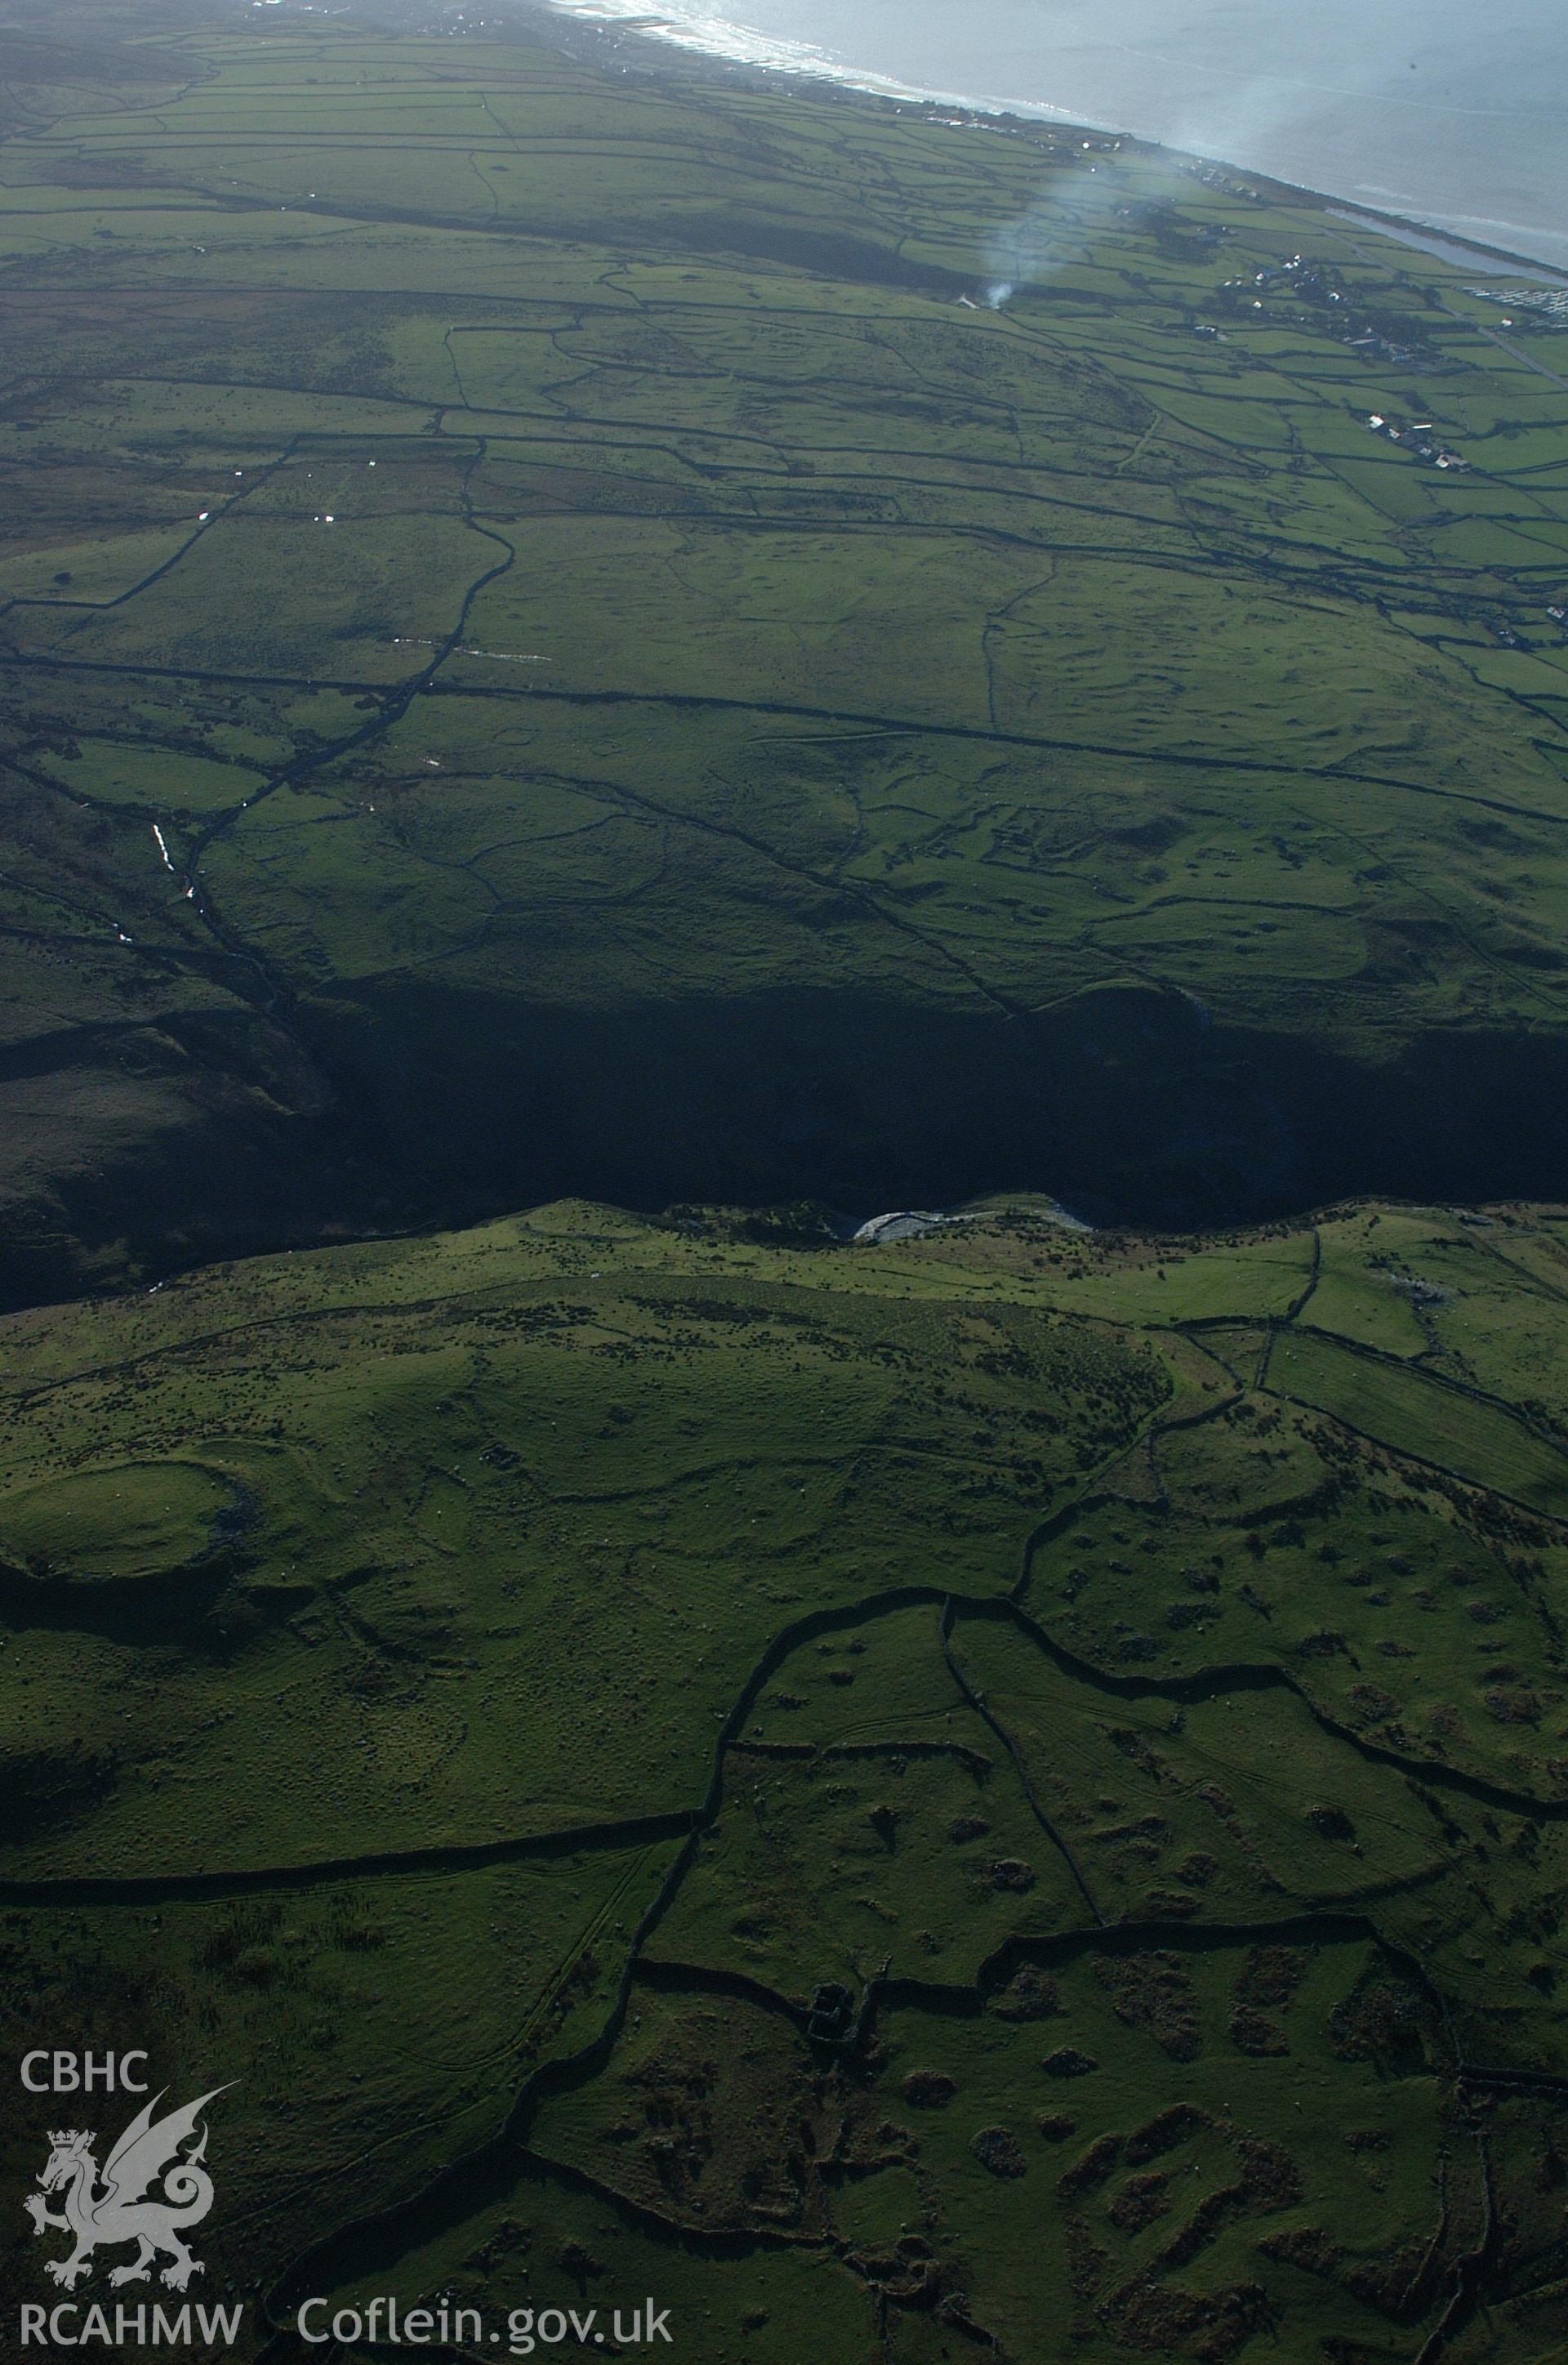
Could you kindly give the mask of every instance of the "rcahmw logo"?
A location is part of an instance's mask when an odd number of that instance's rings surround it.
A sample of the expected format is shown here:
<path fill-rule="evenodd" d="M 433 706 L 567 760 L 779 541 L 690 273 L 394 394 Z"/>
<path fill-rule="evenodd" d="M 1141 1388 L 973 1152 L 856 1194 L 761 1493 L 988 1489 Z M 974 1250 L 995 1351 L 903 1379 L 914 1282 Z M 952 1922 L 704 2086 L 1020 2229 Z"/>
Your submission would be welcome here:
<path fill-rule="evenodd" d="M 184 2238 L 210 2213 L 214 2198 L 213 2181 L 205 2165 L 208 2134 L 201 2115 L 226 2086 L 158 2116 L 163 2089 L 140 2107 L 98 2164 L 99 2135 L 92 2129 L 60 2126 L 48 2134 L 48 2158 L 24 2203 L 37 2237 L 67 2236 L 67 2252 L 41 2261 L 48 2279 L 69 2292 L 94 2276 L 97 2251 L 134 2246 L 135 2256 L 109 2270 L 106 2281 L 113 2288 L 158 2281 L 177 2294 L 206 2269 Z M 232 2345 L 241 2330 L 244 2306 L 118 2301 L 112 2303 L 72 2301 L 21 2304 L 20 2344 L 48 2346 Z M 20 2081 L 30 2093 L 89 2095 L 97 2090 L 146 2093 L 145 2052 L 98 2055 L 39 2050 L 23 2057 Z"/>

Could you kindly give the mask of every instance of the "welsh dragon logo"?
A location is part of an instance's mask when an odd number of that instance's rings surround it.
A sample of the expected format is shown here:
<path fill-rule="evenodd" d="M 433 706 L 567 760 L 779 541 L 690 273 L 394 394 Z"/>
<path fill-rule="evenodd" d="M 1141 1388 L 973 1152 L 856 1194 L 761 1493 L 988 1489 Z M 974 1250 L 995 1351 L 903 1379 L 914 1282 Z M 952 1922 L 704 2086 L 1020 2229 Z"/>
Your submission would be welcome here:
<path fill-rule="evenodd" d="M 199 2115 L 223 2087 L 155 2121 L 152 2114 L 163 2095 L 155 2095 L 124 2130 L 100 2171 L 94 2154 L 95 2133 L 71 2129 L 50 2132 L 50 2157 L 37 2180 L 44 2193 L 63 2192 L 62 2210 L 53 2214 L 39 2193 L 28 2195 L 23 2204 L 33 2222 L 35 2236 L 56 2230 L 73 2236 L 75 2247 L 69 2258 L 46 2261 L 46 2272 L 67 2290 L 91 2272 L 94 2250 L 136 2242 L 136 2259 L 109 2271 L 111 2286 L 149 2280 L 155 2257 L 165 2256 L 172 2261 L 160 2274 L 163 2285 L 181 2291 L 205 2266 L 193 2257 L 180 2236 L 207 2217 L 214 2198 L 213 2184 L 204 2167 L 207 2130 L 183 2157 L 180 2149 L 197 2133 Z M 149 2198 L 151 2188 L 161 2182 L 162 2192 Z"/>

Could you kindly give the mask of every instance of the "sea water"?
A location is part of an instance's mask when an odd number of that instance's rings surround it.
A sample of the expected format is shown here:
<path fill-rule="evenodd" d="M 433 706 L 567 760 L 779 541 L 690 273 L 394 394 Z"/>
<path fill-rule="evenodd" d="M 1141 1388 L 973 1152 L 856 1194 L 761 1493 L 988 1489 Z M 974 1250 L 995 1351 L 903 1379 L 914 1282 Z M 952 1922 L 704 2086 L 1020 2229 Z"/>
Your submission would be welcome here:
<path fill-rule="evenodd" d="M 798 73 L 823 74 L 881 91 L 946 97 L 1112 128 L 1440 227 L 1453 235 L 1568 268 L 1568 7 L 1560 0 L 552 0 L 580 18 L 642 26 L 666 42 Z"/>

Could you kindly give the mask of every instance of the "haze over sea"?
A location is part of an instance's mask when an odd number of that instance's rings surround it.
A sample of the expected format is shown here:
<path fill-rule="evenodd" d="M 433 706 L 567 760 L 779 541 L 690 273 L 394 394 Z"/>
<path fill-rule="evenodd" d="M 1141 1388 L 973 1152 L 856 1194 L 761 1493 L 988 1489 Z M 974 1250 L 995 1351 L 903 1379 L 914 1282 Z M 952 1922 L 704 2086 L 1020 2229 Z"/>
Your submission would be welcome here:
<path fill-rule="evenodd" d="M 1553 0 L 728 0 L 722 8 L 707 0 L 552 0 L 580 18 L 642 26 L 682 46 L 867 85 L 1056 116 L 1122 130 L 1437 225 L 1457 236 L 1568 266 L 1568 7 Z"/>

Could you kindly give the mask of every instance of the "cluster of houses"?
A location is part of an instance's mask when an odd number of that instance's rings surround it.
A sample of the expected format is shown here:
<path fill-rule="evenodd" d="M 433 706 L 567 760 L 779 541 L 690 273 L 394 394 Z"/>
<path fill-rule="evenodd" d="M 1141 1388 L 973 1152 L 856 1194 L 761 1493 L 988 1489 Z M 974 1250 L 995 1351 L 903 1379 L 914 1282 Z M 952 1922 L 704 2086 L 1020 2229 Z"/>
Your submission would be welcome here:
<path fill-rule="evenodd" d="M 1241 179 L 1216 163 L 1194 162 L 1184 168 L 1193 178 L 1210 189 L 1226 196 L 1258 202 L 1262 201 L 1262 191 L 1255 185 Z"/>
<path fill-rule="evenodd" d="M 1501 646 L 1518 651 L 1528 651 L 1531 644 L 1505 618 L 1495 618 L 1489 621 L 1489 628 Z M 1568 600 L 1561 600 L 1546 605 L 1544 612 L 1564 636 L 1568 638 Z"/>
<path fill-rule="evenodd" d="M 1250 301 L 1254 308 L 1262 308 L 1263 295 L 1283 287 L 1312 304 L 1323 307 L 1340 305 L 1344 299 L 1340 291 L 1331 286 L 1322 271 L 1298 252 L 1280 263 L 1264 266 L 1249 275 L 1229 278 L 1221 284 L 1220 295 L 1233 303 Z"/>
<path fill-rule="evenodd" d="M 1368 415 L 1366 422 L 1369 429 L 1406 450 L 1417 460 L 1443 471 L 1468 472 L 1471 463 L 1435 439 L 1432 421 L 1413 422 L 1403 426 L 1383 413 L 1375 411 Z"/>
<path fill-rule="evenodd" d="M 1327 332 L 1361 357 L 1400 366 L 1443 367 L 1442 356 L 1389 334 L 1366 320 L 1356 321 L 1343 290 L 1335 286 L 1324 268 L 1297 252 L 1279 263 L 1263 266 L 1250 274 L 1224 280 L 1217 293 L 1222 308 L 1263 313 L 1268 294 L 1286 290 L 1324 316 Z"/>
<path fill-rule="evenodd" d="M 1365 357 L 1383 361 L 1394 365 L 1405 366 L 1431 362 L 1432 356 L 1397 341 L 1385 338 L 1379 332 L 1367 329 L 1343 340 L 1352 350 L 1361 353 Z"/>

